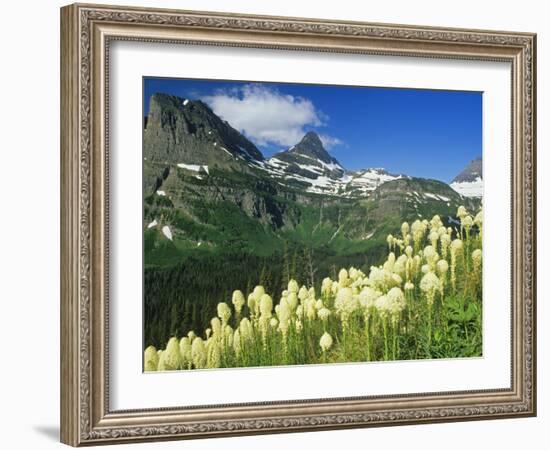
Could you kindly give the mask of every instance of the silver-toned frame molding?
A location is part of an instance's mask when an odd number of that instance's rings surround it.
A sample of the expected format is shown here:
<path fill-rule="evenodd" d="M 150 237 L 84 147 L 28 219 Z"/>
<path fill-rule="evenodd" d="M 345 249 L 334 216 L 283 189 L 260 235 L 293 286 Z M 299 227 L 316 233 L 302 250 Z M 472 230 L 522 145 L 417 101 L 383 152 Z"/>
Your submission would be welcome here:
<path fill-rule="evenodd" d="M 525 33 L 409 26 L 234 14 L 74 4 L 61 9 L 61 428 L 61 442 L 75 446 L 142 441 L 299 431 L 528 416 L 536 415 L 536 188 L 535 133 L 536 35 Z M 512 382 L 509 389 L 326 399 L 150 410 L 113 411 L 109 408 L 108 385 L 108 107 L 108 67 L 109 43 L 113 40 L 127 40 L 334 52 L 413 56 L 417 57 L 509 61 L 512 68 L 512 298 Z"/>

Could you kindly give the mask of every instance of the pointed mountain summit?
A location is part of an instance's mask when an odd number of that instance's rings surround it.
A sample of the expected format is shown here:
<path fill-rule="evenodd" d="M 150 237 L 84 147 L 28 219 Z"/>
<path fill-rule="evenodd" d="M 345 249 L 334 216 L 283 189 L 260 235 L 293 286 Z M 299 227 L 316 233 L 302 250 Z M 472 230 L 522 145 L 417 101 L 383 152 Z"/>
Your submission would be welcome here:
<path fill-rule="evenodd" d="M 311 131 L 304 135 L 300 142 L 287 151 L 290 153 L 317 159 L 328 164 L 333 163 L 338 163 L 338 161 L 330 155 L 324 147 L 320 138 L 315 132 Z"/>
<path fill-rule="evenodd" d="M 300 175 L 312 179 L 316 179 L 321 176 L 326 176 L 335 179 L 340 178 L 344 175 L 345 170 L 337 160 L 329 154 L 324 147 L 320 138 L 315 132 L 311 132 L 306 133 L 299 143 L 285 151 L 278 153 L 271 158 L 269 162 L 273 165 L 282 169 L 286 172 Z"/>
<path fill-rule="evenodd" d="M 478 157 L 470 162 L 452 181 L 450 185 L 454 190 L 466 197 L 481 197 L 483 193 L 482 158 Z"/>

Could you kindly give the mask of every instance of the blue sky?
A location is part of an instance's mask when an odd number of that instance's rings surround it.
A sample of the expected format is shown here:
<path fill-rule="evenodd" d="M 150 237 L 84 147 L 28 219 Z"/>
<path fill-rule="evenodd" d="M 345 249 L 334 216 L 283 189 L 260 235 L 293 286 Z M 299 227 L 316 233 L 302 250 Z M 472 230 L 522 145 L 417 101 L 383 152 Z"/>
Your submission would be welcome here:
<path fill-rule="evenodd" d="M 482 155 L 482 92 L 473 92 L 297 84 L 178 79 L 144 78 L 144 114 L 148 114 L 149 97 L 157 91 L 195 100 L 200 99 L 209 104 L 215 112 L 248 137 L 267 157 L 294 144 L 308 131 L 315 131 L 320 135 L 328 150 L 346 169 L 355 170 L 371 167 L 382 167 L 391 172 L 438 179 L 449 183 L 472 159 Z"/>

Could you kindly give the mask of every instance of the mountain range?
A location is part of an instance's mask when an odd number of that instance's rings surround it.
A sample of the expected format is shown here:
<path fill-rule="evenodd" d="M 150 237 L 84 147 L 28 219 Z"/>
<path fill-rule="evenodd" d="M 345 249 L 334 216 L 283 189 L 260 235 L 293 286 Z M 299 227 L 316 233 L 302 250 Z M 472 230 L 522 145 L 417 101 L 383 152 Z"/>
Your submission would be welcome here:
<path fill-rule="evenodd" d="M 212 249 L 228 245 L 266 254 L 277 250 L 281 240 L 345 251 L 360 252 L 381 241 L 390 230 L 394 232 L 401 222 L 435 214 L 452 217 L 460 204 L 475 209 L 480 205 L 481 159 L 473 161 L 449 185 L 440 181 L 390 173 L 381 168 L 367 168 L 357 171 L 346 170 L 324 147 L 318 135 L 311 131 L 293 146 L 268 158 L 244 135 L 214 113 L 205 102 L 158 93 L 151 96 L 148 115 L 144 121 L 143 155 L 144 225 L 146 232 L 146 264 L 168 264 L 178 260 L 178 254 L 200 247 Z M 167 242 L 159 244 L 163 240 L 174 244 L 170 252 L 165 249 Z"/>

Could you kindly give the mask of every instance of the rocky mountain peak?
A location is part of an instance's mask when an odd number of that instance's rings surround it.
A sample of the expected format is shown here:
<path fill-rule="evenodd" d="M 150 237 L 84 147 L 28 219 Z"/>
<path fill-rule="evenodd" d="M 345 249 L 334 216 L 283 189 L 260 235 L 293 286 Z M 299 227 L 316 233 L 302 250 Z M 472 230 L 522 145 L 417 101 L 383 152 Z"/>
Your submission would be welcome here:
<path fill-rule="evenodd" d="M 290 149 L 289 150 L 290 152 L 297 153 L 302 155 L 311 157 L 316 158 L 326 163 L 330 163 L 335 162 L 335 159 L 326 151 L 320 138 L 316 132 L 310 131 L 304 135 L 300 142 Z"/>
<path fill-rule="evenodd" d="M 192 100 L 162 93 L 156 93 L 151 96 L 150 101 L 149 113 L 145 121 L 144 140 L 144 157 L 150 160 L 166 163 L 209 164 L 222 164 L 225 159 L 229 165 L 235 165 L 229 160 L 256 161 L 263 161 L 263 155 L 251 141 L 215 114 L 207 104 L 199 100 Z"/>
<path fill-rule="evenodd" d="M 482 173 L 482 157 L 478 157 L 471 161 L 452 181 L 452 183 L 459 182 L 472 182 L 483 178 Z"/>
<path fill-rule="evenodd" d="M 483 191 L 482 158 L 478 157 L 470 162 L 452 181 L 450 185 L 455 191 L 466 197 L 482 197 Z"/>

